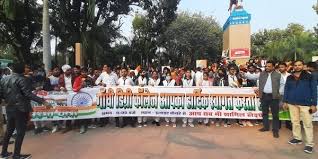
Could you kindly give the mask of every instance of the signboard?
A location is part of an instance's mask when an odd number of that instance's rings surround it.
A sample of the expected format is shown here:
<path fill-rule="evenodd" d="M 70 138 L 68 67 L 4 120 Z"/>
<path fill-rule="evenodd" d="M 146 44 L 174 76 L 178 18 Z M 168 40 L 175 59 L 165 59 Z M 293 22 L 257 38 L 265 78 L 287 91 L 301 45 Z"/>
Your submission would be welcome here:
<path fill-rule="evenodd" d="M 196 67 L 199 68 L 197 67 L 203 68 L 207 68 L 207 62 L 208 64 L 207 60 L 196 60 Z"/>
<path fill-rule="evenodd" d="M 236 49 L 231 49 L 230 55 L 230 59 L 243 58 L 249 58 L 250 56 L 250 50 L 247 48 L 238 48 Z"/>
<path fill-rule="evenodd" d="M 84 88 L 78 93 L 44 92 L 37 95 L 50 101 L 54 108 L 48 109 L 44 106 L 37 105 L 33 103 L 32 121 L 60 120 L 71 120 L 110 117 L 121 117 L 130 116 L 135 117 L 139 116 L 158 117 L 172 117 L 207 118 L 245 119 L 262 119 L 262 114 L 259 99 L 254 93 L 254 88 L 248 88 L 211 87 L 191 87 L 187 88 L 177 87 L 114 87 L 100 88 Z M 289 120 L 289 112 L 281 111 L 279 115 L 281 120 Z M 317 122 L 317 113 L 314 119 Z"/>

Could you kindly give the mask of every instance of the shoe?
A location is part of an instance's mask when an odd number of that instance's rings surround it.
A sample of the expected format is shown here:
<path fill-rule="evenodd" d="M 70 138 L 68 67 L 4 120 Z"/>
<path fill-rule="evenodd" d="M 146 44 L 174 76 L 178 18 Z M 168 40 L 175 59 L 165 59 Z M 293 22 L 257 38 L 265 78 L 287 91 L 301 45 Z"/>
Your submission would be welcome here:
<path fill-rule="evenodd" d="M 255 125 L 258 126 L 259 124 L 258 120 L 257 122 L 256 120 Z"/>
<path fill-rule="evenodd" d="M 170 126 L 169 123 L 165 123 L 167 124 L 164 126 L 169 127 Z"/>
<path fill-rule="evenodd" d="M 224 126 L 226 128 L 229 126 L 225 123 Z"/>
<path fill-rule="evenodd" d="M 244 127 L 245 126 L 241 123 L 238 123 L 240 127 Z"/>
<path fill-rule="evenodd" d="M 210 123 L 208 123 L 204 124 L 208 127 L 210 126 Z"/>
<path fill-rule="evenodd" d="M 287 142 L 292 145 L 302 144 L 302 140 L 294 139 L 291 140 Z"/>
<path fill-rule="evenodd" d="M 255 126 L 249 121 L 246 122 L 247 126 L 251 127 Z"/>
<path fill-rule="evenodd" d="M 147 127 L 148 126 L 146 122 L 142 125 L 145 127 Z"/>
<path fill-rule="evenodd" d="M 273 132 L 273 137 L 275 138 L 279 138 L 279 133 L 277 132 Z"/>
<path fill-rule="evenodd" d="M 189 123 L 188 125 L 192 128 L 194 128 L 195 127 L 193 123 Z"/>
<path fill-rule="evenodd" d="M 24 154 L 22 155 L 22 154 L 17 156 L 13 156 L 13 159 L 31 159 L 32 155 L 31 157 L 31 154 Z"/>
<path fill-rule="evenodd" d="M 178 126 L 174 123 L 172 127 L 175 128 Z"/>
<path fill-rule="evenodd" d="M 214 124 L 216 123 L 213 121 L 211 121 L 212 126 Z"/>
<path fill-rule="evenodd" d="M 160 126 L 160 123 L 158 122 L 156 122 L 156 126 Z"/>
<path fill-rule="evenodd" d="M 85 126 L 81 126 L 80 129 L 80 134 L 85 134 L 87 130 Z"/>
<path fill-rule="evenodd" d="M 201 125 L 202 125 L 202 121 L 199 121 L 198 124 Z"/>
<path fill-rule="evenodd" d="M 186 126 L 185 122 L 183 125 L 182 123 L 182 127 L 185 128 Z"/>
<path fill-rule="evenodd" d="M 247 125 L 246 121 L 242 121 L 242 124 L 245 128 Z"/>
<path fill-rule="evenodd" d="M 53 126 L 52 133 L 56 133 L 59 129 L 58 126 Z"/>
<path fill-rule="evenodd" d="M 96 129 L 97 127 L 97 125 L 91 124 L 93 125 L 89 125 L 88 128 L 91 129 Z"/>
<path fill-rule="evenodd" d="M 305 152 L 311 154 L 313 153 L 313 147 L 309 146 L 305 146 L 304 151 Z"/>
<path fill-rule="evenodd" d="M 10 158 L 13 154 L 12 152 L 6 152 L 8 153 L 1 154 L 0 157 L 2 159 L 6 159 Z"/>
<path fill-rule="evenodd" d="M 142 128 L 142 124 L 138 124 L 138 128 Z"/>
<path fill-rule="evenodd" d="M 269 129 L 263 128 L 259 129 L 260 132 L 264 132 L 269 131 Z"/>
<path fill-rule="evenodd" d="M 44 131 L 40 128 L 36 128 L 35 130 L 34 128 L 34 134 L 37 135 L 43 132 Z"/>
<path fill-rule="evenodd" d="M 216 127 L 220 127 L 220 123 L 218 121 L 216 124 Z"/>

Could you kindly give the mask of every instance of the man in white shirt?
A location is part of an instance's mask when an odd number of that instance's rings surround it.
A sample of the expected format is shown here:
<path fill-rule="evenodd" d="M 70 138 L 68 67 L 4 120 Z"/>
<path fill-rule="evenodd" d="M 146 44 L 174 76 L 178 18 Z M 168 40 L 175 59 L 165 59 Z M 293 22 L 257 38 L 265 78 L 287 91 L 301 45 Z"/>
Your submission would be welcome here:
<path fill-rule="evenodd" d="M 118 80 L 118 86 L 134 86 L 134 83 L 130 77 L 128 77 L 128 70 L 126 68 L 122 68 L 121 71 L 121 76 Z M 136 121 L 134 117 L 123 117 L 123 125 L 121 126 L 122 128 L 129 124 L 133 127 L 135 127 L 135 121 Z M 119 125 L 119 118 L 115 118 L 116 120 L 116 125 Z"/>
<path fill-rule="evenodd" d="M 146 72 L 145 71 L 141 71 L 141 73 L 139 77 L 138 78 L 138 82 L 137 80 L 138 86 L 143 87 L 147 85 L 148 81 L 146 76 Z M 138 127 L 141 128 L 142 126 L 146 127 L 147 125 L 147 117 L 145 117 L 139 116 L 138 118 L 137 116 Z"/>
<path fill-rule="evenodd" d="M 287 77 L 291 74 L 287 72 L 287 64 L 282 62 L 283 63 L 279 63 L 279 71 L 281 75 L 281 83 L 282 87 L 281 85 L 279 92 L 282 97 L 284 96 L 284 92 L 285 84 L 287 80 Z M 290 121 L 286 121 L 285 125 L 287 126 L 285 127 L 291 130 L 292 130 L 292 125 Z M 279 104 L 282 108 L 283 105 L 283 102 L 281 98 Z M 280 128 L 281 126 L 281 121 L 280 123 Z"/>
<path fill-rule="evenodd" d="M 260 98 L 262 110 L 263 122 L 263 128 L 259 129 L 260 132 L 263 132 L 270 131 L 269 118 L 268 120 L 269 114 L 269 110 L 270 108 L 271 112 L 273 118 L 272 123 L 272 127 L 273 137 L 275 138 L 279 138 L 279 100 L 280 96 L 279 91 L 283 85 L 282 84 L 281 79 L 281 74 L 275 71 L 275 63 L 271 61 L 267 61 L 265 69 L 260 75 L 259 82 L 259 89 L 258 93 Z"/>
<path fill-rule="evenodd" d="M 162 83 L 160 79 L 157 71 L 153 71 L 152 73 L 152 77 L 150 78 L 148 82 L 148 86 L 152 87 L 161 86 L 162 86 Z M 160 126 L 160 117 L 155 117 L 154 120 L 153 124 L 156 124 L 156 126 Z"/>
<path fill-rule="evenodd" d="M 116 83 L 118 79 L 117 80 L 117 76 L 116 73 L 112 72 L 110 67 L 106 65 L 104 65 L 102 74 L 96 79 L 95 84 L 98 85 L 106 87 L 107 86 L 116 86 Z"/>
<path fill-rule="evenodd" d="M 280 95 L 282 95 L 283 97 L 284 93 L 284 89 L 287 78 L 287 77 L 291 74 L 287 72 L 287 67 L 286 63 L 279 63 L 279 71 L 281 75 L 282 79 L 281 77 L 281 82 L 282 86 L 281 86 L 279 91 Z"/>
<path fill-rule="evenodd" d="M 146 71 L 141 71 L 140 77 L 139 75 L 137 82 L 139 87 L 140 85 L 142 87 L 147 85 L 148 84 L 148 80 L 146 76 Z"/>
<path fill-rule="evenodd" d="M 237 73 L 237 70 L 235 66 L 230 66 L 229 69 L 228 80 L 229 86 L 233 88 L 237 88 L 241 86 L 241 83 L 240 85 L 238 77 L 236 73 Z"/>
<path fill-rule="evenodd" d="M 171 73 L 169 72 L 167 72 L 165 78 L 165 80 L 163 82 L 163 86 L 168 87 L 174 87 L 175 85 L 176 84 L 174 79 L 171 79 Z M 172 127 L 174 127 L 174 129 L 177 125 L 176 124 L 176 119 L 175 117 L 171 117 L 171 118 L 166 117 L 165 119 L 166 123 L 166 126 L 170 126 L 170 122 L 172 123 Z"/>
<path fill-rule="evenodd" d="M 182 78 L 182 83 L 183 87 L 190 87 L 195 86 L 195 83 L 192 77 L 191 76 L 191 71 L 189 70 L 187 70 L 185 74 L 185 78 L 183 80 Z M 182 119 L 183 123 L 182 127 L 186 127 L 187 125 L 187 123 L 190 127 L 194 127 L 193 120 L 193 118 L 184 118 Z"/>
<path fill-rule="evenodd" d="M 200 67 L 199 68 L 198 66 L 197 71 L 195 74 L 195 84 L 196 86 L 200 86 L 203 80 L 203 73 Z"/>
<path fill-rule="evenodd" d="M 200 86 L 202 86 L 207 87 L 212 86 L 212 82 L 210 81 L 208 77 L 209 77 L 208 73 L 206 72 L 204 72 L 203 75 L 203 80 Z M 206 126 L 210 126 L 210 122 L 209 124 L 210 119 L 208 118 L 204 118 L 206 119 L 199 119 L 199 124 L 203 123 L 202 122 L 203 120 L 203 122 Z M 213 121 L 211 121 L 212 123 L 213 125 Z"/>

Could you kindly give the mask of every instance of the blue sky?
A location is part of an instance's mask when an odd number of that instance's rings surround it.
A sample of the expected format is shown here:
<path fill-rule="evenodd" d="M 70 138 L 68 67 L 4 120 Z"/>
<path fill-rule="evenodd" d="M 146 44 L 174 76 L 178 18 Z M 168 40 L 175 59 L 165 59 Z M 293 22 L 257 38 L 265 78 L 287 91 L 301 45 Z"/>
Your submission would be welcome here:
<path fill-rule="evenodd" d="M 316 0 L 243 0 L 243 3 L 245 10 L 252 14 L 252 18 L 251 25 L 253 33 L 263 29 L 286 28 L 289 23 L 299 23 L 305 26 L 306 29 L 312 30 L 314 26 L 318 23 L 318 16 L 311 7 L 318 1 Z M 184 11 L 195 12 L 200 12 L 204 15 L 210 16 L 214 16 L 218 23 L 222 26 L 226 20 L 230 13 L 227 10 L 229 4 L 229 0 L 181 0 L 181 1 L 178 7 L 178 12 Z M 123 34 L 127 37 L 131 37 L 131 23 L 133 18 L 134 12 L 129 16 L 125 16 L 123 19 L 124 25 L 123 23 L 122 30 Z"/>

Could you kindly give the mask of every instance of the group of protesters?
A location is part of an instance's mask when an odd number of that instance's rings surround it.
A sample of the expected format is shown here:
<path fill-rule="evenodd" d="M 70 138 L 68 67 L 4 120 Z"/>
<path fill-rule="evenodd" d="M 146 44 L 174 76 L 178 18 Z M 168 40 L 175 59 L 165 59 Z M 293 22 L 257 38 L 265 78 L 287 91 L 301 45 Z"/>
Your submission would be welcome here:
<path fill-rule="evenodd" d="M 270 130 L 268 116 L 270 108 L 273 116 L 272 126 L 273 136 L 278 139 L 279 135 L 280 123 L 278 115 L 279 109 L 289 109 L 291 116 L 292 127 L 287 121 L 287 126 L 293 130 L 293 139 L 288 143 L 293 144 L 300 144 L 302 140 L 300 124 L 300 116 L 305 117 L 302 121 L 305 129 L 306 137 L 306 143 L 305 152 L 311 153 L 313 145 L 313 127 L 311 114 L 316 112 L 317 98 L 317 63 L 313 62 L 305 63 L 301 61 L 278 62 L 268 61 L 258 58 L 254 58 L 250 60 L 245 64 L 238 65 L 234 61 L 230 61 L 225 58 L 217 62 L 212 63 L 208 67 L 202 68 L 167 67 L 159 68 L 152 67 L 144 68 L 140 66 L 134 67 L 128 65 L 118 66 L 111 66 L 106 64 L 99 68 L 82 67 L 77 65 L 73 67 L 69 65 L 58 66 L 54 67 L 46 74 L 42 65 L 35 68 L 25 64 L 23 73 L 26 78 L 31 84 L 33 93 L 40 90 L 49 91 L 72 92 L 78 92 L 83 88 L 90 87 L 129 86 L 151 87 L 156 86 L 174 87 L 177 86 L 187 87 L 198 86 L 213 86 L 239 88 L 244 87 L 255 87 L 255 92 L 260 96 L 263 117 L 262 121 L 258 120 L 228 119 L 202 119 L 184 118 L 180 119 L 182 124 L 181 127 L 195 127 L 196 124 L 208 126 L 214 125 L 217 127 L 230 127 L 235 124 L 241 127 L 251 127 L 259 124 L 263 124 L 263 128 L 258 131 L 265 132 Z M 108 118 L 101 118 L 99 119 L 82 119 L 73 121 L 69 120 L 65 121 L 39 122 L 34 122 L 34 133 L 38 134 L 44 131 L 59 132 L 66 133 L 78 127 L 81 134 L 85 133 L 90 128 L 103 127 L 113 121 Z M 149 123 L 158 126 L 164 123 L 165 126 L 177 127 L 177 118 L 162 118 L 158 117 L 154 118 L 144 117 L 124 117 L 121 122 L 118 117 L 114 119 L 115 126 L 122 128 L 128 125 L 135 127 L 147 127 Z M 14 64 L 10 64 L 9 66 L 1 71 L 1 75 L 2 81 L 13 74 L 14 70 Z M 32 97 L 32 100 L 43 103 L 45 101 Z M 6 153 L 5 149 L 2 153 Z"/>

